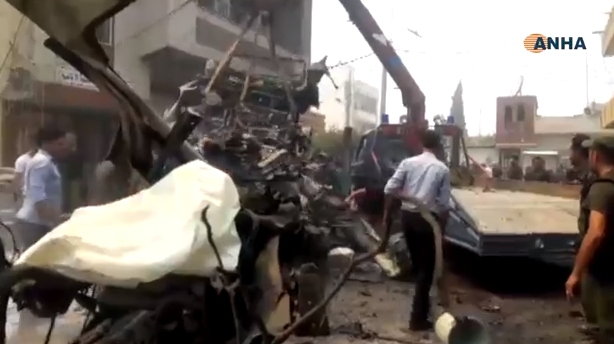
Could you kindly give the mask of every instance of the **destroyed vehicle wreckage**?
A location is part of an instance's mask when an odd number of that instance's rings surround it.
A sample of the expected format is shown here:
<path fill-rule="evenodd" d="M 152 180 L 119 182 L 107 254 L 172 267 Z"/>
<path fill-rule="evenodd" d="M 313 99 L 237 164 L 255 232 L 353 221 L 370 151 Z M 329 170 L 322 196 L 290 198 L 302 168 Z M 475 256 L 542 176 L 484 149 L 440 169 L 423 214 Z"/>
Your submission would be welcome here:
<path fill-rule="evenodd" d="M 224 343 L 234 339 L 242 343 L 281 343 L 295 332 L 316 333 L 326 326 L 324 309 L 357 264 L 372 258 L 386 245 L 387 235 L 378 243 L 354 228 L 367 224 L 349 213 L 342 200 L 328 194 L 327 189 L 310 177 L 310 136 L 298 127 L 299 108 L 315 101 L 312 80 L 293 86 L 279 78 L 251 88 L 248 74 L 237 75 L 226 68 L 228 58 L 222 61 L 211 76 L 202 75 L 186 86 L 173 110 L 176 120 L 172 129 L 139 98 L 111 68 L 94 35 L 95 27 L 127 6 L 132 1 L 112 0 L 89 3 L 67 0 L 50 0 L 35 9 L 18 0 L 8 1 L 51 36 L 45 45 L 91 80 L 101 91 L 111 93 L 124 108 L 119 129 L 108 158 L 117 168 L 134 168 L 153 186 L 132 197 L 101 206 L 79 209 L 71 218 L 23 254 L 13 266 L 7 266 L 0 276 L 0 341 L 6 343 L 6 310 L 11 297 L 20 308 L 28 308 L 39 317 L 52 318 L 64 313 L 74 299 L 89 312 L 82 334 L 71 343 L 164 343 L 180 339 L 186 343 Z M 180 236 L 185 232 L 191 233 L 208 256 L 193 255 L 191 251 L 175 255 L 192 262 L 214 261 L 213 267 L 197 273 L 163 269 L 137 279 L 134 273 L 119 278 L 117 270 L 129 271 L 127 265 L 107 264 L 105 269 L 36 263 L 46 249 L 73 235 L 91 235 L 96 232 L 93 213 L 98 212 L 98 220 L 108 225 L 121 218 L 120 213 L 129 211 L 120 202 L 152 210 L 168 205 L 164 219 L 178 219 L 157 232 Z M 364 252 L 352 261 L 334 286 L 324 295 L 324 266 L 329 250 L 339 244 L 334 240 L 354 242 L 354 250 Z M 214 143 L 203 152 L 207 161 L 185 141 L 198 125 Z M 291 300 L 284 330 L 270 325 L 283 294 Z M 176 215 L 190 206 L 168 195 L 193 195 L 197 221 L 193 222 L 194 213 Z M 234 260 L 228 258 L 231 253 L 224 250 L 234 242 L 233 233 L 241 246 Z M 77 23 L 81 25 L 68 31 L 60 23 Z M 173 242 L 168 243 L 161 254 L 174 249 Z"/>

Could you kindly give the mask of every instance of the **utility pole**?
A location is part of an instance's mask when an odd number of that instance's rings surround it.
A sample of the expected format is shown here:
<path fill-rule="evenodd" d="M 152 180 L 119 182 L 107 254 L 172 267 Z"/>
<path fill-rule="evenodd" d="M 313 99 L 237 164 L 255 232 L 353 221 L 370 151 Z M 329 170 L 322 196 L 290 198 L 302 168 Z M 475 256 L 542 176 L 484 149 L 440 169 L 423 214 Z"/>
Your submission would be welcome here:
<path fill-rule="evenodd" d="M 481 108 L 479 112 L 478 125 L 478 136 L 481 137 L 482 135 L 482 110 Z"/>
<path fill-rule="evenodd" d="M 388 73 L 383 64 L 382 66 L 380 80 L 380 85 L 379 108 L 379 112 L 376 120 L 376 124 L 381 124 L 382 115 L 386 114 L 387 87 Z M 388 19 L 387 17 L 389 23 L 393 24 L 394 14 L 394 7 L 390 6 L 387 13 Z"/>
<path fill-rule="evenodd" d="M 588 50 L 585 50 L 585 78 L 586 98 L 586 108 L 590 110 L 589 90 L 589 65 Z"/>
<path fill-rule="evenodd" d="M 377 124 L 381 124 L 381 118 L 383 114 L 387 114 L 386 113 L 387 87 L 388 73 L 384 66 L 382 64 L 381 75 L 380 86 L 379 109 L 379 113 L 377 121 Z M 418 38 L 422 38 L 418 31 L 414 30 L 408 28 L 407 30 L 413 35 Z M 390 22 L 393 22 L 393 9 L 391 6 L 390 17 Z"/>
<path fill-rule="evenodd" d="M 348 71 L 348 78 L 344 85 L 345 115 L 343 138 L 344 153 L 343 160 L 343 175 L 342 182 L 343 192 L 348 195 L 351 193 L 351 163 L 353 147 L 352 146 L 352 137 L 353 135 L 352 122 L 355 104 L 355 93 L 354 86 L 355 88 L 354 71 L 350 65 Z"/>
<path fill-rule="evenodd" d="M 586 100 L 586 104 L 585 113 L 586 113 L 592 110 L 590 107 L 590 100 L 589 85 L 590 81 L 589 74 L 589 59 L 588 50 L 585 50 L 585 76 Z M 592 34 L 597 35 L 601 38 L 604 33 L 604 31 L 593 31 Z"/>
<path fill-rule="evenodd" d="M 378 117 L 376 122 L 377 124 L 381 124 L 382 115 L 386 114 L 387 87 L 387 82 L 388 74 L 386 70 L 382 64 L 381 77 L 380 87 L 379 108 L 379 112 Z"/>

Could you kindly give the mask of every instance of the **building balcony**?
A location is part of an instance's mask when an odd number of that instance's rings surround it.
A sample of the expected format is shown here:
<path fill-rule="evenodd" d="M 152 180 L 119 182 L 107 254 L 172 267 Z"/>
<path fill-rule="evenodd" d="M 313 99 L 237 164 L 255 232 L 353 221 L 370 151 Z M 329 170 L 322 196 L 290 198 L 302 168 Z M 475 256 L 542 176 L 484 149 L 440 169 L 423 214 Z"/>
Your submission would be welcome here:
<path fill-rule="evenodd" d="M 231 0 L 203 0 L 191 1 L 168 16 L 168 8 L 176 8 L 175 0 L 157 1 L 146 1 L 140 0 L 118 15 L 115 20 L 116 53 L 125 56 L 137 56 L 149 64 L 153 79 L 164 81 L 170 88 L 182 83 L 201 71 L 207 59 L 220 60 L 239 34 L 246 19 L 246 15 L 230 5 Z M 282 60 L 295 61 L 282 63 L 284 70 L 291 74 L 298 74 L 308 61 L 310 52 L 310 39 L 305 40 L 302 34 L 307 28 L 310 33 L 310 15 L 302 18 L 306 6 L 297 0 L 294 10 L 281 17 L 273 32 L 278 43 L 277 54 Z M 253 61 L 254 67 L 253 72 L 264 74 L 276 73 L 276 69 L 270 61 L 268 34 L 251 29 L 240 43 L 231 64 L 234 69 L 247 70 Z M 309 14 L 311 11 L 311 1 L 307 0 Z M 301 63 L 300 59 L 308 60 Z"/>
<path fill-rule="evenodd" d="M 602 53 L 604 57 L 614 56 L 614 13 L 610 12 L 608 20 L 602 34 Z M 614 11 L 614 8 L 611 10 Z"/>
<path fill-rule="evenodd" d="M 175 49 L 203 60 L 210 59 L 221 60 L 225 52 L 232 44 L 240 32 L 242 27 L 241 23 L 246 19 L 245 15 L 229 6 L 230 0 L 201 0 L 188 3 L 162 21 L 157 20 L 166 14 L 170 5 L 165 2 L 159 5 L 157 2 L 141 1 L 130 7 L 125 16 L 117 20 L 116 29 L 116 36 L 132 36 L 142 30 L 146 31 L 126 47 L 121 47 L 127 49 L 133 48 L 137 49 L 136 53 L 143 58 L 148 58 L 155 54 L 168 48 Z M 246 35 L 238 48 L 238 54 L 247 56 L 266 57 L 270 56 L 268 49 L 268 40 L 266 36 L 251 29 Z M 294 40 L 281 40 L 277 50 L 279 57 L 299 58 L 304 56 L 300 46 L 289 44 L 282 44 L 288 42 L 302 42 L 298 35 Z M 235 59 L 236 68 L 248 68 L 245 59 Z M 296 30 L 300 29 L 297 24 Z"/>

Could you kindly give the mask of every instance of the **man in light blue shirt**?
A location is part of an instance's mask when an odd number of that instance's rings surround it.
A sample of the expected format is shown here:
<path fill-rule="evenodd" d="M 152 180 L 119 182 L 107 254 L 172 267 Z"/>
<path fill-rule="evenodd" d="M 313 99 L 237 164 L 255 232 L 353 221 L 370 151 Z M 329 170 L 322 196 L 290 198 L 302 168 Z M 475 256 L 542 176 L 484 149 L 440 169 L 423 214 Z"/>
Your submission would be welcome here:
<path fill-rule="evenodd" d="M 37 132 L 36 141 L 39 149 L 26 165 L 23 175 L 23 203 L 16 216 L 16 221 L 12 228 L 15 236 L 16 248 L 19 252 L 23 252 L 46 234 L 61 221 L 62 207 L 62 191 L 61 176 L 55 163 L 56 159 L 61 159 L 70 153 L 72 147 L 65 131 L 51 127 L 44 127 Z M 26 309 L 20 312 L 17 335 L 21 335 L 43 324 Z"/>
<path fill-rule="evenodd" d="M 15 224 L 15 239 L 21 253 L 37 241 L 60 222 L 62 211 L 62 186 L 61 177 L 55 161 L 68 155 L 71 151 L 70 142 L 65 131 L 51 127 L 40 128 L 37 137 L 39 149 L 26 166 L 23 179 L 24 195 L 23 203 L 16 216 L 17 220 Z"/>
<path fill-rule="evenodd" d="M 423 133 L 422 138 L 423 153 L 403 160 L 387 183 L 384 190 L 387 199 L 384 214 L 384 223 L 388 222 L 388 214 L 392 198 L 398 198 L 402 201 L 401 210 L 401 224 L 411 256 L 416 277 L 416 289 L 414 295 L 409 328 L 416 331 L 432 329 L 432 324 L 428 318 L 430 311 L 430 299 L 429 294 L 432 283 L 435 259 L 434 236 L 430 225 L 420 214 L 414 205 L 404 200 L 410 197 L 417 199 L 428 207 L 444 228 L 448 214 L 448 207 L 451 195 L 450 173 L 448 167 L 435 156 L 442 149 L 441 136 L 433 130 L 428 130 Z"/>

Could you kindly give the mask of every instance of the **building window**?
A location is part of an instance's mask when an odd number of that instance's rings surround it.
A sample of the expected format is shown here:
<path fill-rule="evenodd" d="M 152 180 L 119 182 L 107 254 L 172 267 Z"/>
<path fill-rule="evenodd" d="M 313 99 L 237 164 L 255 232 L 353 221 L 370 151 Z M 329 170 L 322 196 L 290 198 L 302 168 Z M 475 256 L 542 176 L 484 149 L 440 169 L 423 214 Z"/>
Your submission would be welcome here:
<path fill-rule="evenodd" d="M 505 123 L 510 123 L 513 121 L 512 116 L 513 111 L 511 106 L 507 105 L 506 107 L 505 105 L 504 119 Z"/>
<path fill-rule="evenodd" d="M 289 51 L 292 53 L 300 55 L 303 48 L 302 32 L 303 16 L 302 2 L 298 1 L 293 1 L 279 11 L 282 11 L 277 18 L 274 26 L 273 35 L 280 47 Z"/>
<path fill-rule="evenodd" d="M 377 114 L 377 105 L 378 101 L 377 99 L 364 94 L 358 93 L 358 91 L 355 95 L 355 109 L 366 112 L 372 114 Z"/>
<path fill-rule="evenodd" d="M 221 18 L 238 25 L 242 25 L 247 19 L 247 14 L 240 5 L 233 5 L 232 0 L 197 0 L 198 6 L 207 11 Z"/>
<path fill-rule="evenodd" d="M 517 121 L 522 122 L 526 119 L 525 118 L 526 115 L 524 106 L 522 104 L 518 106 L 517 113 Z"/>
<path fill-rule="evenodd" d="M 98 39 L 100 44 L 105 45 L 113 45 L 113 17 L 105 22 L 96 29 L 96 35 Z"/>

